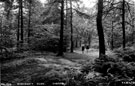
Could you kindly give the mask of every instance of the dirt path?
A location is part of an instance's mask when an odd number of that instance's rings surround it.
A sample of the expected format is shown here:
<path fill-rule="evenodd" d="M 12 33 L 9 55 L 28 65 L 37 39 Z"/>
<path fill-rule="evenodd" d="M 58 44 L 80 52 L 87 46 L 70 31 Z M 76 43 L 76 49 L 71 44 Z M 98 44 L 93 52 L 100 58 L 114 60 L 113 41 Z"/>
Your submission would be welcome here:
<path fill-rule="evenodd" d="M 94 61 L 94 59 L 98 58 L 99 56 L 99 51 L 96 49 L 89 49 L 87 52 L 86 49 L 83 53 L 81 50 L 82 49 L 77 49 L 79 50 L 75 50 L 76 53 L 88 56 L 90 59 Z"/>
<path fill-rule="evenodd" d="M 97 58 L 99 57 L 99 50 L 97 49 L 89 49 L 87 52 L 86 49 L 83 53 L 81 50 L 82 49 L 77 49 L 79 50 L 75 50 L 75 53 L 81 54 L 82 55 L 87 56 L 93 61 Z M 115 54 L 112 52 L 113 51 L 108 50 L 107 52 L 106 50 L 106 55 L 111 56 Z"/>

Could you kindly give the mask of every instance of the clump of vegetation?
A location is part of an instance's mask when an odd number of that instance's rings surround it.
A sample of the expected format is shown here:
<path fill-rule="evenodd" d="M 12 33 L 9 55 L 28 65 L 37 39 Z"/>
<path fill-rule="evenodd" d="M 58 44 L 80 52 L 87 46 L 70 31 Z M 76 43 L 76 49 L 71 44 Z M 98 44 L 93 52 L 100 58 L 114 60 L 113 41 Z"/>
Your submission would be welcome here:
<path fill-rule="evenodd" d="M 134 48 L 133 50 L 131 46 L 131 48 L 129 47 L 127 48 L 124 49 L 124 50 L 120 48 L 114 51 L 118 57 L 122 58 L 124 61 L 131 62 L 135 62 L 135 51 Z"/>
<path fill-rule="evenodd" d="M 25 56 L 21 55 L 17 54 L 19 53 L 9 52 L 7 51 L 3 53 L 0 55 L 0 62 L 4 63 L 3 62 L 11 61 L 17 59 L 25 58 Z"/>
<path fill-rule="evenodd" d="M 32 39 L 32 43 L 31 41 L 32 45 L 31 43 L 30 47 L 32 50 L 47 51 L 51 51 L 55 52 L 58 48 L 58 39 L 54 38 L 36 38 Z"/>
<path fill-rule="evenodd" d="M 82 73 L 87 74 L 92 71 L 93 71 L 93 65 L 95 64 L 90 61 L 86 61 L 88 62 L 83 63 L 83 65 L 80 70 L 81 70 Z"/>
<path fill-rule="evenodd" d="M 55 37 L 51 37 L 47 36 L 43 38 L 32 38 L 31 40 L 30 49 L 38 51 L 46 51 L 55 52 L 56 53 L 58 51 L 59 47 L 59 38 Z M 66 40 L 65 38 L 64 45 L 64 50 L 62 51 L 66 51 L 67 45 Z"/>
<path fill-rule="evenodd" d="M 18 60 L 14 62 L 14 61 L 8 64 L 2 65 L 2 69 L 0 70 L 4 71 L 11 70 L 9 71 L 13 70 L 17 70 L 19 67 L 20 69 L 24 67 L 28 67 L 33 66 L 39 62 L 35 59 L 26 59 L 24 60 Z"/>
<path fill-rule="evenodd" d="M 102 56 L 102 57 L 95 59 L 95 63 L 93 68 L 95 69 L 93 70 L 104 74 L 106 74 L 108 69 L 109 68 L 113 65 L 114 62 L 115 64 L 116 60 L 116 59 L 106 56 Z"/>
<path fill-rule="evenodd" d="M 112 58 L 110 60 L 110 57 L 104 56 L 102 57 L 101 57 L 95 60 L 95 63 L 93 69 L 94 67 L 94 70 L 100 73 L 101 73 L 101 77 L 106 77 L 106 81 L 107 79 L 109 84 L 111 85 L 108 86 L 112 86 L 111 84 L 113 84 L 113 85 L 114 86 L 114 84 L 122 84 L 121 82 L 124 81 L 133 81 L 135 78 L 134 74 L 135 70 L 135 66 L 134 62 L 129 62 L 129 63 L 124 61 Z M 115 58 L 119 58 L 121 57 L 117 57 Z M 118 85 L 115 85 L 116 86 Z"/>
<path fill-rule="evenodd" d="M 83 77 L 81 72 L 77 72 L 75 69 L 71 69 L 69 68 L 67 69 L 63 68 L 61 69 L 53 69 L 44 74 L 39 75 L 41 74 L 36 75 L 38 76 L 33 76 L 32 81 L 34 83 L 39 83 L 37 82 L 41 83 L 41 82 L 46 84 L 48 86 L 53 86 L 55 84 L 59 84 L 59 86 L 64 86 L 62 85 L 69 86 L 74 85 L 75 86 L 79 86 L 83 83 L 81 83 L 84 79 L 84 77 Z M 36 84 L 34 85 L 36 86 Z"/>

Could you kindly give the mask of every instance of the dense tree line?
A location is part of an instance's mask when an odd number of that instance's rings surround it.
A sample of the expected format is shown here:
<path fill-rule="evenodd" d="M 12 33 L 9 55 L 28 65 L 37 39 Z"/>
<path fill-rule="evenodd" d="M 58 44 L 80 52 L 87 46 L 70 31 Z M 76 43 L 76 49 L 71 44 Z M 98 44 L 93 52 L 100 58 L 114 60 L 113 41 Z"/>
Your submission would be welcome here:
<path fill-rule="evenodd" d="M 134 31 L 135 33 L 134 26 L 135 17 L 134 14 L 134 5 L 133 1 L 119 0 L 111 0 L 113 1 L 105 0 L 106 1 L 99 0 L 97 4 L 92 8 L 83 7 L 79 7 L 78 3 L 82 2 L 78 0 L 60 0 L 62 1 L 56 0 L 47 0 L 45 4 L 43 5 L 40 1 L 36 0 L 9 0 L 3 1 L 1 0 L 1 32 L 2 36 L 1 39 L 4 43 L 0 45 L 8 47 L 3 44 L 7 42 L 5 40 L 9 41 L 13 41 L 10 45 L 13 43 L 14 48 L 16 46 L 18 51 L 19 50 L 28 47 L 32 47 L 31 49 L 36 49 L 31 46 L 33 46 L 34 42 L 37 46 L 37 48 L 40 44 L 38 45 L 35 40 L 39 41 L 40 40 L 44 41 L 49 39 L 48 38 L 44 36 L 48 36 L 50 40 L 54 40 L 55 45 L 56 47 L 54 51 L 56 51 L 59 55 L 63 55 L 63 52 L 69 48 L 70 46 L 70 52 L 73 52 L 74 48 L 79 47 L 80 47 L 81 44 L 86 43 L 84 44 L 89 44 L 90 47 L 95 46 L 99 47 L 99 53 L 101 55 L 105 55 L 105 53 L 106 49 L 111 48 L 112 50 L 115 48 L 121 47 L 121 44 L 125 50 L 126 46 L 133 45 L 135 40 L 134 39 Z M 9 36 L 8 40 L 8 38 L 2 39 L 5 37 L 2 35 Z M 99 46 L 96 43 L 96 41 L 99 41 Z M 53 48 L 53 45 L 47 45 L 50 46 Z M 43 46 L 48 46 L 45 44 L 43 44 Z M 97 40 L 97 34 L 99 38 Z M 16 34 L 16 37 L 13 35 Z M 43 48 L 42 46 L 39 47 Z"/>

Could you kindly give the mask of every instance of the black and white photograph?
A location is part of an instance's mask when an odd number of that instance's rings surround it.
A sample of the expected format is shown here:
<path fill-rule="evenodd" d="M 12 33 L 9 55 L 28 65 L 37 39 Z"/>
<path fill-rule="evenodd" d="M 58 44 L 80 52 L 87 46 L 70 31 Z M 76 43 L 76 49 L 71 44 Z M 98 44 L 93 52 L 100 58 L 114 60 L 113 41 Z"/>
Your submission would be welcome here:
<path fill-rule="evenodd" d="M 135 0 L 0 0 L 0 86 L 135 86 Z"/>

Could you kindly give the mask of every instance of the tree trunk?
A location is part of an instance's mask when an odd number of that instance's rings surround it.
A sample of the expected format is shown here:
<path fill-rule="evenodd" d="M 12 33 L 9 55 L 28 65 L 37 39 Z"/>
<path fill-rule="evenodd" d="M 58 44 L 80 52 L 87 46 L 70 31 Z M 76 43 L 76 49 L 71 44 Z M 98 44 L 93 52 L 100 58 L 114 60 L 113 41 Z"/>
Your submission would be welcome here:
<path fill-rule="evenodd" d="M 23 41 L 24 38 L 23 35 L 23 0 L 20 0 L 20 8 L 21 20 L 21 46 L 23 46 L 24 39 Z"/>
<path fill-rule="evenodd" d="M 123 0 L 122 9 L 122 24 L 123 36 L 123 48 L 124 50 L 126 46 L 124 45 L 126 45 L 125 40 L 125 0 Z"/>
<path fill-rule="evenodd" d="M 20 8 L 18 8 L 18 22 L 17 35 L 17 51 L 19 48 L 20 36 L 20 28 L 19 30 L 20 26 Z M 20 3 L 19 4 L 20 6 Z"/>
<path fill-rule="evenodd" d="M 68 26 L 68 1 L 66 0 L 66 25 L 65 29 L 67 30 Z"/>
<path fill-rule="evenodd" d="M 30 26 L 31 20 L 31 0 L 30 0 L 29 5 L 29 15 L 28 28 L 28 45 L 29 43 L 30 38 L 29 40 L 30 37 L 30 28 L 31 24 Z"/>
<path fill-rule="evenodd" d="M 71 30 L 71 51 L 69 52 L 73 53 L 73 31 L 72 18 L 73 17 L 72 10 L 72 0 L 70 0 L 70 4 L 71 16 L 70 18 L 71 22 L 70 20 Z"/>
<path fill-rule="evenodd" d="M 105 43 L 103 30 L 102 21 L 103 5 L 103 0 L 98 0 L 98 7 L 97 20 L 97 28 L 99 39 L 99 56 L 105 55 Z"/>
<path fill-rule="evenodd" d="M 58 56 L 62 56 L 63 54 L 63 35 L 64 23 L 64 0 L 62 0 L 61 3 L 61 24 L 60 35 L 59 48 Z"/>

